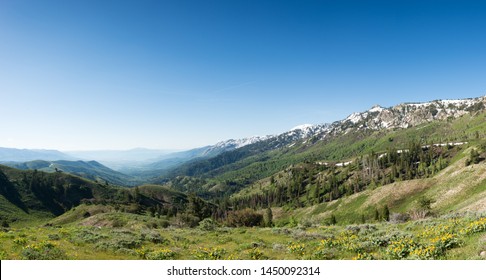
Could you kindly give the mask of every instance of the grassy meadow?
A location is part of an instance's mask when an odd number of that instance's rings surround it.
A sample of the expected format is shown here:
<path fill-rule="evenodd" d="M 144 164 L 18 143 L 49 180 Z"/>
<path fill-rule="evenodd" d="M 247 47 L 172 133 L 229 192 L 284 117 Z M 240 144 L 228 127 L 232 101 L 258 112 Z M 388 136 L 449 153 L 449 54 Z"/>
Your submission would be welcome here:
<path fill-rule="evenodd" d="M 112 225 L 103 227 L 90 225 L 69 224 L 61 226 L 50 224 L 39 226 L 29 226 L 5 228 L 0 232 L 0 259 L 79 259 L 123 259 L 178 260 L 191 259 L 200 260 L 277 259 L 300 260 L 359 259 L 418 259 L 422 260 L 437 259 L 481 259 L 480 253 L 486 251 L 486 215 L 455 215 L 398 223 L 387 222 L 341 226 L 337 225 L 324 226 L 310 223 L 298 224 L 294 227 L 267 227 L 235 228 L 221 227 L 208 220 L 196 228 L 161 227 L 159 219 L 146 216 L 135 217 L 125 213 L 112 213 L 106 220 L 112 219 Z"/>

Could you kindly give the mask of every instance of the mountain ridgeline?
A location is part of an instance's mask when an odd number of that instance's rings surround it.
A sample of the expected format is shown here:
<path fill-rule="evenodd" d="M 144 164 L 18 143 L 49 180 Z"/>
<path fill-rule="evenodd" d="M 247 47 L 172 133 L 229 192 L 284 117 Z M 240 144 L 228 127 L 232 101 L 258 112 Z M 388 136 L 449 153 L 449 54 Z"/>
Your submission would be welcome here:
<path fill-rule="evenodd" d="M 352 114 L 346 119 L 329 124 L 300 126 L 288 132 L 275 136 L 268 136 L 260 140 L 233 150 L 226 151 L 208 159 L 196 159 L 168 170 L 152 182 L 163 183 L 178 176 L 197 176 L 210 180 L 216 178 L 224 179 L 219 181 L 229 181 L 230 185 L 243 187 L 256 180 L 266 177 L 285 168 L 289 165 L 307 161 L 329 160 L 334 161 L 343 160 L 361 155 L 372 150 L 379 151 L 384 151 L 390 147 L 405 149 L 413 141 L 425 145 L 433 143 L 441 143 L 447 141 L 464 141 L 477 137 L 476 133 L 483 133 L 480 126 L 476 131 L 468 125 L 469 129 L 464 129 L 461 134 L 460 127 L 453 127 L 451 131 L 447 129 L 456 123 L 467 122 L 467 119 L 458 120 L 461 116 L 473 118 L 484 111 L 486 101 L 485 97 L 471 99 L 457 100 L 442 100 L 424 103 L 407 103 L 389 108 L 383 108 L 377 105 L 365 112 Z M 413 131 L 406 128 L 420 127 L 421 131 Z M 390 140 L 396 138 L 395 141 L 388 141 L 384 135 L 389 135 Z"/>
<path fill-rule="evenodd" d="M 123 186 L 132 186 L 137 183 L 132 177 L 113 170 L 95 161 L 70 161 L 62 160 L 56 161 L 34 160 L 36 161 L 20 162 L 6 162 L 4 165 L 23 170 L 37 170 L 51 173 L 54 172 L 64 172 L 86 178 L 91 180 Z"/>
<path fill-rule="evenodd" d="M 119 211 L 138 214 L 150 210 L 155 210 L 159 213 L 174 213 L 181 212 L 187 208 L 188 197 L 184 194 L 163 186 L 144 185 L 134 188 L 128 188 L 115 186 L 104 183 L 95 182 L 70 174 L 58 172 L 51 173 L 35 170 L 21 170 L 0 165 L 0 206 L 2 210 L 0 214 L 0 220 L 8 221 L 29 220 L 32 216 L 50 218 L 61 215 L 75 208 L 81 204 L 90 205 L 107 205 L 111 211 Z M 91 216 L 89 208 L 83 214 L 85 218 Z"/>
<path fill-rule="evenodd" d="M 3 218 L 12 221 L 16 215 L 24 218 L 31 213 L 42 213 L 53 216 L 63 215 L 83 205 L 104 205 L 103 211 L 125 212 L 166 217 L 169 223 L 180 226 L 195 226 L 206 218 L 230 225 L 252 225 L 264 222 L 259 215 L 266 209 L 282 209 L 288 214 L 281 214 L 282 220 L 287 216 L 310 212 L 317 217 L 351 223 L 372 219 L 378 210 L 384 207 L 394 212 L 404 212 L 420 209 L 419 199 L 429 200 L 427 211 L 436 209 L 440 212 L 469 209 L 467 205 L 460 204 L 468 194 L 469 205 L 476 205 L 476 210 L 486 211 L 486 182 L 482 172 L 486 153 L 486 97 L 460 100 L 441 100 L 424 103 L 404 103 L 387 109 L 376 105 L 366 112 L 354 113 L 345 119 L 331 124 L 303 125 L 278 135 L 224 141 L 212 146 L 159 156 L 155 161 L 133 168 L 126 174 L 111 169 L 95 161 L 41 160 L 5 163 L 11 167 L 0 167 L 0 201 L 5 214 Z M 447 192 L 441 189 L 441 177 L 452 168 L 457 172 L 449 174 L 451 182 L 460 180 L 464 188 L 449 194 L 449 201 L 435 205 L 433 201 L 442 201 L 442 195 Z M 372 197 L 377 197 L 390 186 L 401 186 L 396 196 L 386 196 L 364 203 Z M 342 203 L 352 203 L 345 208 L 333 207 Z M 89 213 L 78 219 L 85 219 L 96 212 L 85 210 Z M 467 172 L 476 179 L 465 182 Z M 452 205 L 463 205 L 458 210 Z"/>

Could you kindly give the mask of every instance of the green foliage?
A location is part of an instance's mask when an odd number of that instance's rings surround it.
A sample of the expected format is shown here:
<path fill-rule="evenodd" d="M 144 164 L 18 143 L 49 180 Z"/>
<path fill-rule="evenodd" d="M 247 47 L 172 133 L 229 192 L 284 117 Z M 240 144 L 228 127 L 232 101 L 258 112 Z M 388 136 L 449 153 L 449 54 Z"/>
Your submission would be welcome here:
<path fill-rule="evenodd" d="M 374 211 L 374 219 L 375 221 L 379 221 L 381 220 L 381 216 L 378 210 L 378 209 L 375 208 Z"/>
<path fill-rule="evenodd" d="M 199 223 L 199 228 L 206 231 L 212 231 L 216 229 L 217 228 L 217 224 L 216 223 L 213 219 L 209 218 L 206 218 L 200 222 Z"/>
<path fill-rule="evenodd" d="M 96 182 L 101 181 L 104 185 L 109 183 L 123 186 L 132 186 L 138 182 L 130 176 L 113 170 L 95 161 L 69 161 L 65 160 L 53 161 L 36 160 L 22 163 L 7 163 L 7 165 L 18 169 L 27 170 L 36 170 L 48 173 L 67 173 L 85 178 Z"/>
<path fill-rule="evenodd" d="M 472 164 L 478 164 L 481 160 L 479 152 L 475 149 L 471 149 L 470 155 L 466 162 L 465 161 L 466 166 L 468 166 Z"/>
<path fill-rule="evenodd" d="M 193 228 L 199 225 L 200 220 L 198 217 L 188 213 L 184 213 L 180 215 L 179 214 L 178 218 L 183 225 L 189 227 Z"/>
<path fill-rule="evenodd" d="M 263 218 L 265 226 L 268 227 L 272 227 L 273 225 L 273 215 L 272 211 L 270 207 L 269 207 L 265 210 L 265 214 Z"/>
<path fill-rule="evenodd" d="M 298 258 L 303 258 L 306 254 L 306 245 L 302 243 L 298 243 L 290 242 L 289 243 L 287 246 L 287 248 L 288 252 L 294 255 Z"/>
<path fill-rule="evenodd" d="M 145 259 L 150 260 L 172 260 L 176 257 L 177 253 L 169 249 L 163 249 L 152 252 L 146 253 L 145 255 Z"/>
<path fill-rule="evenodd" d="M 383 209 L 383 214 L 382 216 L 385 221 L 389 221 L 390 219 L 390 213 L 389 209 L 387 205 L 385 205 Z"/>
<path fill-rule="evenodd" d="M 419 209 L 428 210 L 432 209 L 431 208 L 431 205 L 434 201 L 430 198 L 425 196 L 421 196 L 418 201 Z"/>
<path fill-rule="evenodd" d="M 0 232 L 0 258 L 5 259 L 150 259 L 164 260 L 171 259 L 204 259 L 208 260 L 237 259 L 453 259 L 465 259 L 476 258 L 476 247 L 481 237 L 486 231 L 486 218 L 479 216 L 463 216 L 455 215 L 406 223 L 399 225 L 388 223 L 365 224 L 342 226 L 321 226 L 308 229 L 298 228 L 219 228 L 213 231 L 202 231 L 198 229 L 182 228 L 160 229 L 121 229 L 71 226 L 59 227 L 14 228 L 7 232 Z"/>
<path fill-rule="evenodd" d="M 263 219 L 263 215 L 256 212 L 252 210 L 247 208 L 247 209 L 232 211 L 228 212 L 227 217 L 225 221 L 225 224 L 232 227 L 247 227 L 258 226 L 262 225 Z"/>
<path fill-rule="evenodd" d="M 195 250 L 194 254 L 194 258 L 197 260 L 223 260 L 228 252 L 225 249 L 221 248 L 213 248 L 211 249 L 209 248 L 200 247 Z"/>
<path fill-rule="evenodd" d="M 248 251 L 248 258 L 251 260 L 264 260 L 269 258 L 264 255 L 264 253 L 258 248 L 253 248 Z"/>
<path fill-rule="evenodd" d="M 329 219 L 329 223 L 330 225 L 334 225 L 337 224 L 337 220 L 334 214 L 332 214 Z"/>
<path fill-rule="evenodd" d="M 23 248 L 21 252 L 22 258 L 28 260 L 59 260 L 66 259 L 66 253 L 51 242 L 39 242 L 41 243 L 36 243 L 28 245 Z"/>

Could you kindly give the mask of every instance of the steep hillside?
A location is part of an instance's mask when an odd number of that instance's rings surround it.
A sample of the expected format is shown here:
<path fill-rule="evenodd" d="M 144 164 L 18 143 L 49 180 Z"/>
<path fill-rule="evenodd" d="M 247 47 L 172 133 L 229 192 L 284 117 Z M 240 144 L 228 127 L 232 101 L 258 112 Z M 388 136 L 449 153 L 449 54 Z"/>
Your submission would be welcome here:
<path fill-rule="evenodd" d="M 469 115 L 469 114 L 452 121 L 437 121 L 406 129 L 376 131 L 368 130 L 351 132 L 339 136 L 331 137 L 321 141 L 302 140 L 297 142 L 290 147 L 286 147 L 254 155 L 209 171 L 198 177 L 200 182 L 191 190 L 197 192 L 198 186 L 200 193 L 224 193 L 231 194 L 249 186 L 256 181 L 270 176 L 291 166 L 305 162 L 310 163 L 322 163 L 337 164 L 347 162 L 373 152 L 377 154 L 384 153 L 391 149 L 408 149 L 411 143 L 422 145 L 468 142 L 474 142 L 486 135 L 486 129 L 484 121 L 485 114 Z M 179 176 L 169 181 L 174 182 L 185 176 Z M 176 184 L 175 188 L 187 189 L 187 187 Z"/>
<path fill-rule="evenodd" d="M 463 213 L 467 212 L 480 213 L 486 212 L 486 162 L 482 161 L 477 164 L 465 165 L 473 148 L 469 148 L 459 154 L 456 161 L 432 177 L 412 180 L 399 181 L 379 187 L 370 188 L 358 193 L 340 198 L 332 201 L 309 207 L 300 208 L 288 213 L 300 219 L 310 218 L 323 221 L 327 220 L 333 215 L 339 223 L 343 224 L 369 222 L 375 221 L 377 211 L 381 214 L 385 206 L 390 210 L 393 220 L 393 214 L 400 214 L 400 219 L 406 219 L 429 216 L 436 216 L 451 213 Z"/>
<path fill-rule="evenodd" d="M 322 161 L 341 162 L 372 152 L 383 152 L 392 147 L 396 149 L 406 149 L 411 142 L 415 142 L 421 145 L 442 144 L 449 142 L 466 142 L 481 138 L 486 135 L 486 130 L 484 109 L 485 97 L 475 99 L 439 101 L 417 104 L 403 104 L 390 108 L 374 107 L 366 112 L 352 115 L 344 120 L 328 125 L 323 125 L 316 128 L 312 126 L 304 126 L 305 130 L 299 129 L 296 137 L 292 137 L 294 131 L 251 144 L 219 155 L 209 159 L 194 160 L 164 173 L 153 182 L 163 183 L 182 176 L 194 176 L 207 180 L 207 184 L 202 189 L 211 189 L 231 193 L 245 187 L 258 180 L 269 176 L 293 164 Z"/>
<path fill-rule="evenodd" d="M 56 172 L 50 173 L 34 170 L 20 170 L 0 165 L 0 209 L 0 220 L 12 222 L 36 220 L 40 217 L 50 218 L 64 214 L 65 212 L 82 204 L 91 205 L 105 205 L 110 207 L 114 210 L 135 213 L 141 213 L 153 209 L 159 211 L 171 211 L 175 212 L 185 210 L 188 199 L 185 194 L 161 186 L 149 185 L 129 189 L 95 182 L 65 173 Z"/>

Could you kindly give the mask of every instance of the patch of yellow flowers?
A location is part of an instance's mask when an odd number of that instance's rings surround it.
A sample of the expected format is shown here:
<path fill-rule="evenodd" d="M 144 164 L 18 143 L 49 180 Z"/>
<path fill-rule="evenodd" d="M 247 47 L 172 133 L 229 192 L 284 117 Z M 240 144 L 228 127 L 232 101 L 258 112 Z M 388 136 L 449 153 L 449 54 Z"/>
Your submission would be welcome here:
<path fill-rule="evenodd" d="M 290 253 L 295 254 L 301 257 L 303 257 L 305 254 L 306 245 L 302 243 L 302 244 L 289 243 L 289 244 L 287 247 L 287 249 Z"/>
<path fill-rule="evenodd" d="M 482 232 L 486 231 L 486 217 L 483 217 L 479 219 L 478 220 L 470 222 L 466 227 L 461 230 L 460 233 L 464 235 L 468 235 L 473 233 Z"/>
<path fill-rule="evenodd" d="M 407 237 L 391 241 L 386 250 L 387 255 L 394 259 L 401 259 L 405 258 L 413 251 L 419 246 L 412 238 L 405 238 Z"/>
<path fill-rule="evenodd" d="M 199 260 L 221 260 L 225 259 L 226 251 L 224 248 L 217 247 L 212 249 L 211 248 L 203 247 L 199 247 L 198 249 L 194 251 L 194 257 Z"/>
<path fill-rule="evenodd" d="M 326 238 L 320 241 L 319 249 L 328 248 L 337 248 L 353 252 L 361 252 L 362 248 L 359 241 L 364 241 L 359 238 L 354 232 L 348 231 L 342 231 L 337 237 L 333 238 Z"/>

